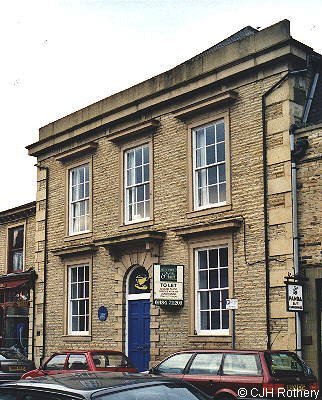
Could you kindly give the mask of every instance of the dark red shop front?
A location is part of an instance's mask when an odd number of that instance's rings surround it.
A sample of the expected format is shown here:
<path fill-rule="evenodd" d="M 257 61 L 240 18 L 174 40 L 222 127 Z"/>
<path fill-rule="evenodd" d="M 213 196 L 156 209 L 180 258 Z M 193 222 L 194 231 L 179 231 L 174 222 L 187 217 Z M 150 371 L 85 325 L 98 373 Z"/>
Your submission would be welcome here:
<path fill-rule="evenodd" d="M 0 276 L 0 347 L 8 348 L 13 347 L 28 357 L 28 347 L 30 323 L 29 319 L 31 318 L 30 313 L 31 309 L 30 298 L 31 298 L 30 293 L 34 286 L 35 274 L 33 271 L 23 273 L 11 274 Z"/>

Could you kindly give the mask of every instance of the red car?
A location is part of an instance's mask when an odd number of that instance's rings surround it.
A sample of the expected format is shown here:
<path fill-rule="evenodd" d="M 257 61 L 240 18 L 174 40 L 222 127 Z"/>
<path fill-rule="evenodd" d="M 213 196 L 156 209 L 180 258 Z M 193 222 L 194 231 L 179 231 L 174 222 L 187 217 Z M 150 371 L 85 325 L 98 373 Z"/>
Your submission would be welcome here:
<path fill-rule="evenodd" d="M 311 370 L 294 352 L 286 351 L 205 350 L 181 351 L 170 356 L 151 369 L 149 373 L 175 378 L 189 382 L 217 400 L 235 400 L 239 398 L 270 398 L 274 397 L 281 398 L 288 398 L 285 394 L 292 390 L 303 394 L 303 397 L 316 399 L 318 394 L 318 386 L 317 381 Z"/>
<path fill-rule="evenodd" d="M 119 351 L 109 350 L 92 350 L 88 351 L 74 350 L 66 350 L 68 351 L 54 353 L 43 365 L 38 368 L 23 374 L 22 379 L 38 377 L 46 375 L 51 375 L 79 371 L 98 371 L 121 372 L 138 372 L 136 368 L 135 368 L 125 354 Z"/>

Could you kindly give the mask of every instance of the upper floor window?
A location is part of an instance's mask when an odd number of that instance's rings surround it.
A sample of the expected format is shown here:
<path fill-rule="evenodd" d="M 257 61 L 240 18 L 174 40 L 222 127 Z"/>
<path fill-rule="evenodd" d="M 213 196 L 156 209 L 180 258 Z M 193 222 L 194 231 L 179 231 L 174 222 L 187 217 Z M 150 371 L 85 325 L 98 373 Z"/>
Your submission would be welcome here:
<path fill-rule="evenodd" d="M 197 250 L 195 255 L 196 257 L 196 329 L 198 334 L 229 334 L 229 312 L 226 308 L 226 300 L 228 297 L 229 288 L 228 275 L 228 247 L 224 247 L 204 249 Z"/>
<path fill-rule="evenodd" d="M 24 226 L 17 226 L 19 227 L 10 228 L 8 232 L 8 272 L 21 272 L 23 269 L 23 263 L 24 241 Z"/>
<path fill-rule="evenodd" d="M 150 218 L 150 154 L 149 145 L 148 144 L 125 151 L 125 165 L 124 169 L 125 175 L 124 179 L 125 181 L 125 223 L 132 223 L 147 220 Z"/>
<path fill-rule="evenodd" d="M 90 227 L 90 187 L 89 164 L 85 164 L 72 169 L 69 172 L 69 234 L 75 234 L 84 232 L 89 231 Z"/>
<path fill-rule="evenodd" d="M 194 200 L 194 209 L 196 210 L 226 204 L 226 168 L 225 145 L 225 125 L 223 120 L 222 120 L 193 129 L 193 168 Z"/>
<path fill-rule="evenodd" d="M 89 333 L 89 317 L 90 313 L 89 304 L 89 265 L 80 265 L 78 266 L 69 267 L 69 286 L 68 295 L 69 299 L 68 310 L 68 324 L 69 328 L 68 330 L 70 334 L 76 334 L 83 335 Z"/>

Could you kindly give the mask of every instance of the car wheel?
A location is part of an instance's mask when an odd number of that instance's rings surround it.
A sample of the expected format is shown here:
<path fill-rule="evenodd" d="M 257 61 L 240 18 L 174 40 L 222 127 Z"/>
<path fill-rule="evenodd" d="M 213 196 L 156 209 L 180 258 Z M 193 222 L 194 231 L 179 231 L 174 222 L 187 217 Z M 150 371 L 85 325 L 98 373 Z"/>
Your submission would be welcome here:
<path fill-rule="evenodd" d="M 237 399 L 233 396 L 228 394 L 221 394 L 217 396 L 216 395 L 215 400 L 235 400 Z"/>

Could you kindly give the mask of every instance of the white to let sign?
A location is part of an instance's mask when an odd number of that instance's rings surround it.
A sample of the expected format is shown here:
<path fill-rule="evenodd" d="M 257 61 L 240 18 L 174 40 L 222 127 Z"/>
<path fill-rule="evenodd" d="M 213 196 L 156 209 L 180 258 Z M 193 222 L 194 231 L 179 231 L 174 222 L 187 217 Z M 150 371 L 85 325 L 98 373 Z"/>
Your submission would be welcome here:
<path fill-rule="evenodd" d="M 295 312 L 302 311 L 304 310 L 303 303 L 303 288 L 301 284 L 293 284 L 288 283 L 286 286 L 287 304 L 287 310 Z"/>
<path fill-rule="evenodd" d="M 160 306 L 183 306 L 183 280 L 184 276 L 183 271 L 184 269 L 183 265 L 165 265 L 155 264 L 153 271 L 153 304 Z"/>
<path fill-rule="evenodd" d="M 226 299 L 226 309 L 230 310 L 234 310 L 238 309 L 238 299 L 237 299 L 231 298 L 233 299 Z"/>

